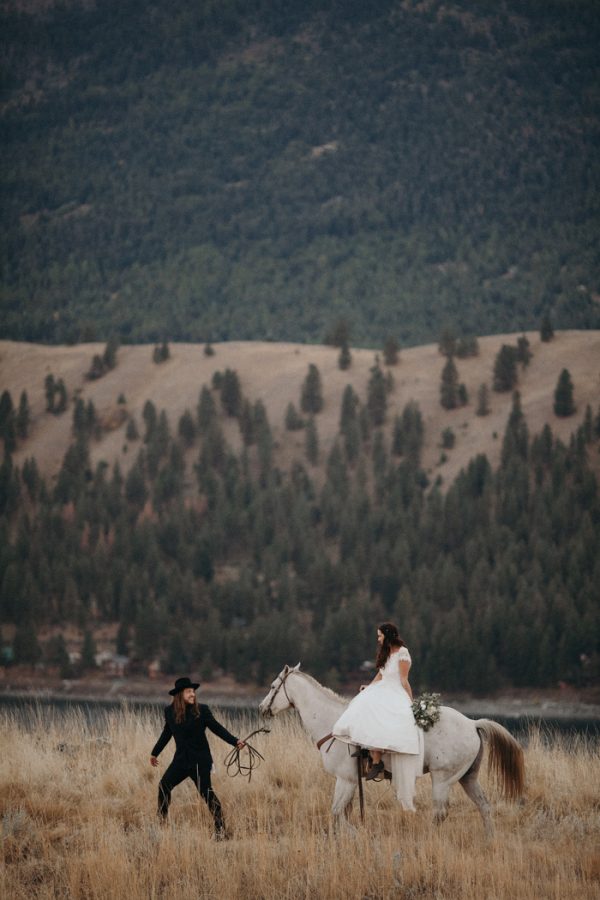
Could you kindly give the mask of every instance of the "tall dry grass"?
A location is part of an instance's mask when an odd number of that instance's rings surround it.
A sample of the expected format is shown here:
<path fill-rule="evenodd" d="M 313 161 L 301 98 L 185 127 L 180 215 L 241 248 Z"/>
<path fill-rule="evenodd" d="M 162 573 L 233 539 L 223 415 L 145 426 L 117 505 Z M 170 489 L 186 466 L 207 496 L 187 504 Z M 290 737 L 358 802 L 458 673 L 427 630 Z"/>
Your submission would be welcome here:
<path fill-rule="evenodd" d="M 600 753 L 597 745 L 580 740 L 556 741 L 550 746 L 534 733 L 526 750 L 527 796 L 517 806 L 504 803 L 483 774 L 484 787 L 495 806 L 496 837 L 486 840 L 478 812 L 458 787 L 453 789 L 449 818 L 440 828 L 431 821 L 431 790 L 428 776 L 418 781 L 417 814 L 402 813 L 387 784 L 366 785 L 366 822 L 362 826 L 355 809 L 353 833 L 331 834 L 329 811 L 334 781 L 322 771 L 317 753 L 292 713 L 271 722 L 272 732 L 253 741 L 267 758 L 249 782 L 226 776 L 221 761 L 230 748 L 217 739 L 210 738 L 218 770 L 213 782 L 223 804 L 232 839 L 222 843 L 213 842 L 210 816 L 189 782 L 174 790 L 169 825 L 160 828 L 155 817 L 157 783 L 173 752 L 170 746 L 162 753 L 160 770 L 151 769 L 148 755 L 161 726 L 157 715 L 123 710 L 89 724 L 77 713 L 48 720 L 48 713 L 32 710 L 24 726 L 13 714 L 3 714 L 0 724 L 0 805 L 3 833 L 3 864 L 0 893 L 11 900 L 38 898 L 127 898 L 131 900 L 210 898 L 269 898 L 352 898 L 370 900 L 377 898 L 526 898 L 530 900 L 598 897 L 600 886 Z M 254 721 L 230 726 L 244 735 L 257 725 Z"/>

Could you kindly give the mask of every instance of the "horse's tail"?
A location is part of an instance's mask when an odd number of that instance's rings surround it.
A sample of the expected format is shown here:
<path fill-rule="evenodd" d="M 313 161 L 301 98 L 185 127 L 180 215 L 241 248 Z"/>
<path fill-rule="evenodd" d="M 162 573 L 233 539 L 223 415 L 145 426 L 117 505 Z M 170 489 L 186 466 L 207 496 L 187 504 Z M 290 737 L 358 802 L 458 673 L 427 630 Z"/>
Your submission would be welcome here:
<path fill-rule="evenodd" d="M 479 719 L 474 722 L 477 729 L 487 742 L 489 748 L 488 771 L 494 775 L 504 796 L 510 800 L 517 800 L 524 791 L 524 754 L 522 748 L 512 735 L 502 725 L 487 719 Z"/>

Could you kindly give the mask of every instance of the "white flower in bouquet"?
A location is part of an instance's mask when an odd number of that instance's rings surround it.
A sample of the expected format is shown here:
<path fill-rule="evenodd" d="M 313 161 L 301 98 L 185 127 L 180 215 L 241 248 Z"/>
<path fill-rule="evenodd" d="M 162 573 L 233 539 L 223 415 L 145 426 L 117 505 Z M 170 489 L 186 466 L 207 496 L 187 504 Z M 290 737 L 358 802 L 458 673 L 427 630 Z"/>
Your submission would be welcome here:
<path fill-rule="evenodd" d="M 421 697 L 413 701 L 412 706 L 413 713 L 417 726 L 427 731 L 439 720 L 441 700 L 440 694 L 436 693 L 424 693 Z"/>

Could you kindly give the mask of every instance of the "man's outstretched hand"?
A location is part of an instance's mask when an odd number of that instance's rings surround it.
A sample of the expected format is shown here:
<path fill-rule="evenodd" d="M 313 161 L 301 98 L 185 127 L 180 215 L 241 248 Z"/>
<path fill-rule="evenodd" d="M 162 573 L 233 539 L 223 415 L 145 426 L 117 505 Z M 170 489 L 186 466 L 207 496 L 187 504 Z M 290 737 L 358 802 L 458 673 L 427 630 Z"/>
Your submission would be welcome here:
<path fill-rule="evenodd" d="M 153 767 L 157 767 L 159 764 L 158 760 L 156 756 L 151 756 L 150 759 L 150 763 Z"/>

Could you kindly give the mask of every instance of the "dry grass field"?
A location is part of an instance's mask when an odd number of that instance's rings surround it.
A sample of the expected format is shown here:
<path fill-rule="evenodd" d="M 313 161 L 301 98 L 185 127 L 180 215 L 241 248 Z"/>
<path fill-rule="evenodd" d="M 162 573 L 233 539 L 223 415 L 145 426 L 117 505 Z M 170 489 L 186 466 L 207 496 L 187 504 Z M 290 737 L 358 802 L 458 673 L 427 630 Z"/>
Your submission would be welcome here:
<path fill-rule="evenodd" d="M 201 386 L 210 385 L 214 372 L 228 368 L 237 370 L 244 394 L 252 403 L 260 399 L 265 404 L 275 439 L 276 463 L 286 469 L 294 458 L 304 460 L 304 433 L 286 431 L 283 420 L 289 401 L 299 408 L 301 387 L 310 363 L 317 365 L 323 382 L 324 410 L 316 417 L 322 460 L 326 458 L 338 432 L 342 394 L 349 383 L 364 402 L 376 351 L 352 348 L 352 366 L 344 372 L 338 368 L 339 350 L 331 347 L 281 343 L 235 342 L 214 345 L 215 356 L 206 357 L 202 345 L 171 344 L 171 358 L 160 366 L 152 362 L 152 346 L 123 346 L 118 353 L 116 368 L 95 382 L 84 379 L 95 353 L 102 353 L 105 345 L 45 346 L 0 340 L 0 388 L 9 390 L 16 405 L 22 391 L 26 389 L 32 411 L 32 433 L 13 457 L 18 465 L 33 455 L 44 475 L 55 476 L 71 438 L 72 407 L 60 417 L 45 412 L 44 379 L 48 373 L 64 380 L 70 397 L 77 395 L 92 402 L 108 429 L 91 448 L 93 462 L 118 460 L 124 472 L 135 459 L 138 443 L 127 444 L 123 420 L 117 426 L 119 409 L 133 415 L 142 430 L 142 408 L 150 398 L 159 410 L 166 409 L 173 433 L 184 410 L 195 411 Z M 447 486 L 475 454 L 486 453 L 493 467 L 498 462 L 503 434 L 512 403 L 511 394 L 490 393 L 490 415 L 480 418 L 475 413 L 479 386 L 484 382 L 491 388 L 495 356 L 503 343 L 515 344 L 519 335 L 498 335 L 479 338 L 480 356 L 457 361 L 459 380 L 466 385 L 470 400 L 466 407 L 447 411 L 439 403 L 440 378 L 445 361 L 435 344 L 401 350 L 399 363 L 391 368 L 395 386 L 388 399 L 387 432 L 390 436 L 394 418 L 411 399 L 419 404 L 426 429 L 422 463 L 432 479 L 439 474 Z M 582 420 L 588 403 L 596 414 L 600 401 L 600 331 L 567 331 L 557 332 L 552 343 L 542 343 L 537 332 L 527 333 L 533 355 L 529 368 L 521 372 L 518 386 L 531 435 L 536 433 L 548 422 L 556 435 L 566 442 Z M 568 368 L 574 384 L 575 415 L 559 420 L 553 413 L 553 396 L 561 369 Z M 440 445 L 442 431 L 449 426 L 455 431 L 456 445 L 442 457 Z M 234 448 L 242 446 L 236 420 L 225 421 L 225 435 Z M 189 450 L 189 463 L 196 460 L 198 447 Z M 126 399 L 125 405 L 117 403 L 121 393 Z"/>
<path fill-rule="evenodd" d="M 580 738 L 550 744 L 532 734 L 526 751 L 527 795 L 515 806 L 499 800 L 494 787 L 483 777 L 484 786 L 495 807 L 496 837 L 486 840 L 478 813 L 459 788 L 453 788 L 449 818 L 440 828 L 432 824 L 430 778 L 419 779 L 416 815 L 401 812 L 387 784 L 366 786 L 366 822 L 361 826 L 356 808 L 353 815 L 354 832 L 331 834 L 329 812 L 333 782 L 321 769 L 318 755 L 292 713 L 271 722 L 272 733 L 255 737 L 254 744 L 267 758 L 249 782 L 226 776 L 221 762 L 229 748 L 216 738 L 211 741 L 218 771 L 213 781 L 224 807 L 232 837 L 228 842 L 213 842 L 209 816 L 190 783 L 174 790 L 170 824 L 160 828 L 154 814 L 157 780 L 172 756 L 170 746 L 162 753 L 160 770 L 151 769 L 148 754 L 161 725 L 157 715 L 124 710 L 104 715 L 91 726 L 77 713 L 48 720 L 46 713 L 32 711 L 25 727 L 6 712 L 0 725 L 0 808 L 3 832 L 3 864 L 0 895 L 13 900 L 36 898 L 108 898 L 190 900 L 200 898 L 255 900 L 310 898 L 314 900 L 403 898 L 549 900 L 596 898 L 600 890 L 600 751 Z M 252 721 L 239 727 L 221 719 L 244 735 L 257 726 Z"/>

